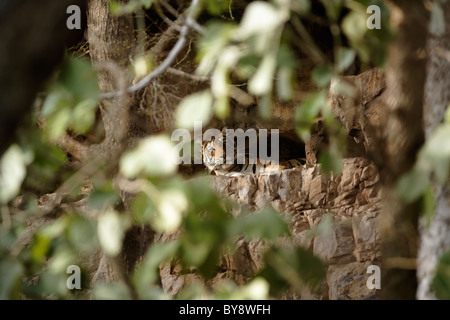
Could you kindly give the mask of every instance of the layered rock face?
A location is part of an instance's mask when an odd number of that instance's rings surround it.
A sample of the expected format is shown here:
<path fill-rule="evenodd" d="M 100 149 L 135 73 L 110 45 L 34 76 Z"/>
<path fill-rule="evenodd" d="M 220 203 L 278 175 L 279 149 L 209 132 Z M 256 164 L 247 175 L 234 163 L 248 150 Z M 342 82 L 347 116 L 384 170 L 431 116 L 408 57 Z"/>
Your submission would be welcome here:
<path fill-rule="evenodd" d="M 342 174 L 338 176 L 327 176 L 321 173 L 318 165 L 291 169 L 272 174 L 262 174 L 233 177 L 214 176 L 214 181 L 217 191 L 255 209 L 259 209 L 267 205 L 278 211 L 292 214 L 292 232 L 295 244 L 309 248 L 329 265 L 326 282 L 323 292 L 318 295 L 313 295 L 308 292 L 297 298 L 361 299 L 374 297 L 376 292 L 367 288 L 366 283 L 368 278 L 367 267 L 372 264 L 377 264 L 380 256 L 380 236 L 377 224 L 377 218 L 380 211 L 380 199 L 377 185 L 378 177 L 376 167 L 363 158 L 349 158 L 343 160 Z M 331 215 L 333 221 L 329 230 L 311 239 L 309 230 L 316 228 L 326 215 Z M 256 261 L 249 261 L 249 265 L 262 265 L 258 258 L 262 256 L 262 252 L 255 252 L 249 255 L 249 259 L 256 257 Z M 247 243 L 249 251 L 255 250 L 255 244 Z"/>
<path fill-rule="evenodd" d="M 282 214 L 290 214 L 293 244 L 308 248 L 328 265 L 326 280 L 318 293 L 312 293 L 307 289 L 292 295 L 287 294 L 285 298 L 304 299 L 369 299 L 376 298 L 376 289 L 369 289 L 366 284 L 371 273 L 366 273 L 369 265 L 379 265 L 380 251 L 380 235 L 377 222 L 380 211 L 380 196 L 377 185 L 378 177 L 376 167 L 364 158 L 345 158 L 343 162 L 341 175 L 327 176 L 320 171 L 319 165 L 309 165 L 279 172 L 231 177 L 219 176 L 211 176 L 215 188 L 219 193 L 236 201 L 253 210 L 258 210 L 269 205 Z M 261 241 L 255 240 L 247 241 L 242 239 L 237 243 L 238 249 L 234 255 L 224 257 L 220 272 L 212 281 L 211 285 L 222 278 L 231 278 L 240 284 L 245 283 L 245 279 L 262 267 L 265 244 Z M 170 294 L 175 294 L 184 286 L 198 280 L 194 274 L 182 275 L 175 269 L 168 266 L 161 266 L 161 273 L 164 289 Z M 330 217 L 331 225 L 313 238 L 310 231 L 317 227 L 325 217 Z"/>
<path fill-rule="evenodd" d="M 372 69 L 356 76 L 343 77 L 343 81 L 355 89 L 354 94 L 350 97 L 340 94 L 337 83 L 332 83 L 328 102 L 331 110 L 347 131 L 349 141 L 356 146 L 355 152 L 347 149 L 347 156 L 343 159 L 341 175 L 326 175 L 321 172 L 320 165 L 316 164 L 322 138 L 319 129 L 306 143 L 307 166 L 276 172 L 232 177 L 212 176 L 214 187 L 219 194 L 232 199 L 252 210 L 256 211 L 266 206 L 272 207 L 281 214 L 289 214 L 291 221 L 291 229 L 293 237 L 286 245 L 296 245 L 308 248 L 328 265 L 327 275 L 319 293 L 313 293 L 308 290 L 293 294 L 286 293 L 286 298 L 297 299 L 377 299 L 377 289 L 369 289 L 366 284 L 372 273 L 368 273 L 368 267 L 372 265 L 381 266 L 381 244 L 379 224 L 382 197 L 378 183 L 379 179 L 377 168 L 374 163 L 367 160 L 366 155 L 370 155 L 371 159 L 377 160 L 376 146 L 385 116 L 385 108 L 384 95 L 386 84 L 384 72 L 379 69 Z M 234 256 L 224 256 L 221 271 L 208 285 L 214 285 L 215 281 L 225 278 L 231 278 L 239 284 L 245 283 L 247 278 L 262 268 L 264 252 L 267 247 L 262 241 L 240 239 L 237 244 L 238 248 Z M 176 294 L 184 286 L 200 279 L 194 274 L 182 275 L 174 268 L 163 266 L 161 272 L 163 287 L 168 294 Z M 293 108 L 278 110 L 283 119 L 293 120 Z M 326 216 L 332 222 L 330 227 L 316 229 Z M 279 127 L 290 128 L 288 120 Z M 319 229 L 328 229 L 323 233 L 311 232 Z M 363 146 L 362 151 L 356 150 Z"/>

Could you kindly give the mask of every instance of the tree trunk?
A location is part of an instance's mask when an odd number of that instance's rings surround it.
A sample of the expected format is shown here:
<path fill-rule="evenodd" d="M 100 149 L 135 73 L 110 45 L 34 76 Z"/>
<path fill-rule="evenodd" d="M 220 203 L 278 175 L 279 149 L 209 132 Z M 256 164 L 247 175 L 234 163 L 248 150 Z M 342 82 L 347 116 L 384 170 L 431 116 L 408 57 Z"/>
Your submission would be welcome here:
<path fill-rule="evenodd" d="M 381 226 L 383 243 L 382 247 L 383 259 L 381 294 L 381 299 L 414 299 L 416 290 L 416 276 L 413 262 L 417 254 L 417 222 L 420 210 L 417 204 L 407 205 L 395 194 L 395 185 L 401 175 L 410 170 L 415 162 L 417 152 L 423 142 L 422 119 L 423 97 L 423 91 L 425 79 L 425 52 L 428 23 L 428 12 L 421 1 L 408 1 L 400 0 L 391 2 L 391 22 L 397 33 L 388 53 L 388 62 L 386 70 L 387 98 L 386 102 L 387 116 L 385 129 L 384 142 L 379 145 L 384 162 L 380 164 L 380 176 L 383 187 L 382 192 L 384 203 Z"/>
<path fill-rule="evenodd" d="M 88 36 L 91 58 L 94 65 L 103 70 L 99 74 L 99 84 L 101 92 L 106 92 L 122 90 L 131 85 L 125 72 L 129 65 L 129 57 L 133 56 L 135 34 L 132 16 L 112 16 L 109 9 L 109 0 L 90 0 L 88 4 Z M 101 104 L 101 117 L 105 130 L 105 138 L 101 143 L 88 146 L 83 146 L 72 141 L 70 144 L 72 153 L 75 152 L 83 162 L 94 159 L 109 167 L 111 173 L 114 174 L 118 160 L 127 145 L 127 140 L 129 131 L 130 109 L 133 103 L 133 98 L 124 93 L 119 98 L 108 100 L 103 100 Z M 100 265 L 93 278 L 93 282 L 102 281 L 111 281 L 120 277 L 127 284 L 127 273 L 133 269 L 137 261 L 142 257 L 146 250 L 146 246 L 151 240 L 152 233 L 136 227 L 131 229 L 127 234 L 124 243 L 122 254 L 119 258 L 112 260 L 103 255 L 100 261 Z M 136 294 L 130 285 L 130 297 L 137 298 Z M 63 143 L 67 144 L 68 137 Z"/>
<path fill-rule="evenodd" d="M 424 123 L 426 138 L 428 139 L 443 117 L 450 100 L 450 61 L 449 57 L 450 47 L 450 1 L 447 0 L 442 3 L 442 8 L 446 25 L 444 33 L 439 35 L 431 33 L 427 44 L 428 48 L 429 58 L 427 68 L 427 73 L 424 110 Z M 437 263 L 442 254 L 450 250 L 450 239 L 448 236 L 450 233 L 450 189 L 448 185 L 443 187 L 435 184 L 434 188 L 436 203 L 436 209 L 429 225 L 427 225 L 426 219 L 422 218 L 420 222 L 420 245 L 418 257 L 418 280 L 419 284 L 417 294 L 417 299 L 435 299 L 434 294 L 430 290 L 430 285 L 436 270 Z"/>

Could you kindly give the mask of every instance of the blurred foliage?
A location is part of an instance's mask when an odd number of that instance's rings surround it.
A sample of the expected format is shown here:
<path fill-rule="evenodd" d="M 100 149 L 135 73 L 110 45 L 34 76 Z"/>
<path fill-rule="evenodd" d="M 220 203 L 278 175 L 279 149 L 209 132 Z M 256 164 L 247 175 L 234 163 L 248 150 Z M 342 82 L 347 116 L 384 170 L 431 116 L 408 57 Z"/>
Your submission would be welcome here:
<path fill-rule="evenodd" d="M 88 60 L 84 59 L 67 56 L 61 69 L 55 80 L 51 83 L 48 96 L 44 100 L 42 107 L 40 111 L 41 119 L 45 119 L 44 125 L 44 131 L 50 139 L 55 140 L 62 137 L 68 129 L 80 134 L 88 133 L 95 121 L 95 113 L 98 105 L 99 97 L 99 90 L 97 82 L 97 77 Z"/>
<path fill-rule="evenodd" d="M 93 298 L 98 299 L 132 299 L 134 290 L 141 299 L 169 299 L 160 286 L 159 266 L 163 263 L 179 263 L 184 272 L 194 271 L 208 280 L 216 274 L 221 254 L 234 252 L 236 240 L 240 237 L 263 240 L 267 245 L 264 268 L 244 286 L 238 286 L 231 280 L 224 281 L 210 291 L 198 284 L 186 287 L 174 298 L 263 299 L 277 296 L 285 289 L 299 290 L 306 285 L 314 289 L 320 286 L 325 276 L 326 265 L 306 249 L 283 247 L 276 243 L 280 237 L 290 238 L 289 217 L 266 208 L 259 212 L 247 212 L 243 207 L 238 218 L 231 214 L 238 204 L 222 198 L 212 191 L 208 178 L 201 176 L 185 181 L 176 172 L 174 145 L 168 136 L 163 134 L 142 139 L 135 147 L 122 155 L 119 165 L 120 174 L 129 179 L 119 187 L 100 173 L 92 177 L 93 192 L 83 199 L 81 206 L 47 212 L 38 203 L 42 190 L 51 191 L 67 178 L 66 157 L 53 143 L 68 132 L 75 135 L 85 135 L 95 124 L 99 93 L 96 74 L 87 60 L 68 56 L 48 88 L 47 96 L 37 100 L 36 121 L 43 129 L 24 130 L 16 142 L 3 156 L 0 163 L 0 299 L 36 298 L 63 299 Z M 175 120 L 177 127 L 191 130 L 195 121 L 208 121 L 214 114 L 222 120 L 229 115 L 229 86 L 234 79 L 247 83 L 247 91 L 258 98 L 260 116 L 271 117 L 271 100 L 276 96 L 284 101 L 292 101 L 296 82 L 295 76 L 303 67 L 297 58 L 294 41 L 305 43 L 308 49 L 303 53 L 317 63 L 311 77 L 317 89 L 296 107 L 295 122 L 298 135 L 306 141 L 317 118 L 322 117 L 330 136 L 330 146 L 320 158 L 323 170 L 339 173 L 344 143 L 342 127 L 337 123 L 327 106 L 327 89 L 333 79 L 338 79 L 358 60 L 368 65 L 383 65 L 386 47 L 392 35 L 388 21 L 389 13 L 383 1 L 349 0 L 321 0 L 326 10 L 326 24 L 333 38 L 333 53 L 331 58 L 320 52 L 311 35 L 305 34 L 302 22 L 313 17 L 310 0 L 253 1 L 249 4 L 239 22 L 221 19 L 221 15 L 232 9 L 232 2 L 224 0 L 204 0 L 201 7 L 211 18 L 205 23 L 206 33 L 196 38 L 198 75 L 211 77 L 210 89 L 186 97 L 176 109 Z M 129 282 L 103 283 L 91 288 L 89 267 L 94 254 L 100 249 L 113 261 L 120 256 L 125 235 L 132 225 L 148 225 L 158 233 L 181 231 L 175 240 L 151 244 L 143 260 L 129 276 Z M 427 190 L 430 173 L 441 183 L 448 177 L 449 121 L 445 122 L 421 152 L 416 170 L 399 187 L 401 193 L 413 201 Z M 116 1 L 109 2 L 112 13 L 117 15 L 152 9 L 157 1 L 133 0 L 124 5 Z M 82 266 L 82 290 L 68 290 L 66 285 L 68 265 Z M 371 3 L 381 7 L 381 29 L 367 29 L 367 9 Z M 140 76 L 154 67 L 152 62 L 136 60 L 135 70 Z M 121 204 L 121 190 L 135 194 L 128 211 Z M 327 217 L 310 236 L 318 235 L 331 224 Z M 287 25 L 293 24 L 296 36 L 287 36 Z M 434 285 L 440 291 L 445 279 Z M 411 192 L 411 182 L 418 190 Z M 352 91 L 342 86 L 342 92 Z M 439 18 L 434 26 L 439 29 Z"/>
<path fill-rule="evenodd" d="M 450 177 L 450 108 L 447 108 L 443 123 L 438 126 L 427 140 L 420 150 L 415 165 L 411 171 L 402 176 L 397 185 L 397 193 L 408 203 L 419 201 L 422 205 L 422 211 L 429 222 L 435 210 L 434 191 L 432 186 L 443 186 L 448 185 Z"/>
<path fill-rule="evenodd" d="M 437 265 L 436 273 L 434 277 L 431 285 L 431 289 L 435 294 L 438 299 L 445 300 L 450 300 L 450 253 L 448 252 L 443 254 L 439 261 Z"/>

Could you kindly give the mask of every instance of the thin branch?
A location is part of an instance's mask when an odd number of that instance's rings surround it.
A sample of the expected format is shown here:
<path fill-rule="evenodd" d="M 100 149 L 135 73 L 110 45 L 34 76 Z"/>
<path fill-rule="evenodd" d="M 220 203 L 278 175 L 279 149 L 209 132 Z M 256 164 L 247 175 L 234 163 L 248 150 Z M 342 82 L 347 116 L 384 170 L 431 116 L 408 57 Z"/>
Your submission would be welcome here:
<path fill-rule="evenodd" d="M 385 260 L 385 268 L 395 269 L 416 270 L 417 268 L 417 262 L 416 258 L 396 257 L 392 257 Z"/>
<path fill-rule="evenodd" d="M 437 47 L 432 50 L 432 53 L 437 54 L 435 55 L 446 60 L 449 62 L 450 62 L 450 50 L 447 50 L 441 47 Z"/>
<path fill-rule="evenodd" d="M 315 63 L 319 64 L 326 63 L 327 59 L 311 37 L 310 35 L 299 18 L 294 15 L 291 20 L 295 30 L 302 39 L 298 44 L 302 50 L 312 58 Z"/>
<path fill-rule="evenodd" d="M 178 76 L 188 78 L 195 81 L 202 82 L 206 82 L 211 80 L 211 78 L 209 77 L 203 76 L 199 76 L 187 73 L 183 71 L 170 67 L 167 69 L 167 73 L 169 73 Z"/>
<path fill-rule="evenodd" d="M 229 8 L 228 8 L 230 16 L 230 18 L 234 21 L 235 19 L 232 12 L 232 6 L 233 2 L 234 1 L 230 0 L 229 4 Z"/>
<path fill-rule="evenodd" d="M 87 161 L 88 159 L 89 147 L 78 141 L 69 135 L 70 134 L 65 133 L 63 136 L 56 141 L 56 144 L 66 152 L 71 154 L 72 156 L 78 160 L 83 163 Z"/>
<path fill-rule="evenodd" d="M 169 26 L 159 38 L 155 45 L 151 48 L 150 53 L 150 54 L 154 56 L 158 56 L 163 53 L 164 50 L 171 40 L 175 38 L 177 34 L 181 31 L 182 25 L 184 23 L 184 19 L 183 18 L 179 18 L 176 20 L 171 24 Z"/>
<path fill-rule="evenodd" d="M 139 300 L 139 296 L 136 289 L 133 284 L 126 271 L 125 270 L 121 260 L 117 257 L 113 257 L 115 258 L 110 258 L 113 268 L 116 273 L 121 279 L 125 285 L 129 294 L 131 299 L 134 300 Z"/>
<path fill-rule="evenodd" d="M 163 0 L 158 1 L 168 10 L 170 14 L 171 14 L 177 18 L 180 16 L 178 12 L 167 2 L 168 1 Z M 206 32 L 205 28 L 200 25 L 194 20 L 192 22 L 192 27 L 196 32 L 200 34 L 204 34 Z"/>
<path fill-rule="evenodd" d="M 180 16 L 179 15 L 179 14 L 167 1 L 163 0 L 159 0 L 158 3 L 160 3 L 167 9 L 169 13 L 176 17 Z"/>
<path fill-rule="evenodd" d="M 256 104 L 254 97 L 250 95 L 241 89 L 234 85 L 230 85 L 229 88 L 230 89 L 229 94 L 231 98 L 238 102 L 241 106 L 248 107 L 252 106 Z M 211 77 L 200 76 L 189 74 L 183 71 L 168 67 L 167 72 L 174 75 L 183 77 L 191 79 L 195 81 L 203 82 L 207 82 L 211 80 Z"/>
<path fill-rule="evenodd" d="M 155 9 L 158 15 L 162 18 L 165 23 L 179 31 L 181 31 L 181 27 L 173 21 L 167 17 L 167 16 L 163 11 L 158 0 L 155 3 Z M 178 12 L 176 15 L 173 15 L 178 19 L 179 17 Z"/>
<path fill-rule="evenodd" d="M 181 29 L 180 33 L 180 37 L 175 45 L 169 53 L 165 60 L 155 69 L 150 73 L 138 82 L 125 90 L 128 93 L 132 93 L 140 90 L 148 85 L 152 81 L 166 71 L 174 62 L 176 58 L 181 51 L 184 47 L 187 41 L 187 36 L 189 32 L 193 25 L 194 18 L 197 13 L 197 9 L 199 4 L 199 0 L 193 0 L 188 12 L 185 22 Z M 101 94 L 101 99 L 110 99 L 119 97 L 124 91 L 117 91 L 115 92 L 109 92 Z"/>

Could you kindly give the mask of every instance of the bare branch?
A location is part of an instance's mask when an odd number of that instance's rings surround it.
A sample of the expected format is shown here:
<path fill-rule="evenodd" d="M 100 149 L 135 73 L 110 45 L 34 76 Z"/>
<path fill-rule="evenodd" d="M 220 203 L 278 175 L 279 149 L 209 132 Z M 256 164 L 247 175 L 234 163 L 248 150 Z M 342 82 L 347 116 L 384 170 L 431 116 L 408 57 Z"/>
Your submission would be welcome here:
<path fill-rule="evenodd" d="M 181 32 L 182 25 L 185 19 L 179 18 L 173 22 L 159 38 L 159 39 L 155 45 L 151 48 L 150 53 L 151 55 L 155 56 L 159 56 L 170 42 L 173 38 L 175 38 L 178 32 Z"/>
<path fill-rule="evenodd" d="M 310 56 L 313 61 L 318 64 L 322 64 L 327 62 L 327 58 L 318 47 L 313 39 L 306 29 L 305 27 L 299 18 L 294 15 L 291 20 L 294 28 L 300 37 L 301 37 L 302 41 L 297 42 L 297 44 L 306 54 Z"/>
<path fill-rule="evenodd" d="M 181 51 L 185 45 L 187 41 L 187 36 L 190 30 L 194 24 L 194 18 L 197 13 L 198 6 L 199 4 L 199 0 L 193 0 L 191 5 L 188 10 L 188 13 L 183 26 L 182 26 L 179 39 L 166 58 L 159 66 L 146 76 L 138 82 L 126 90 L 127 93 L 132 93 L 137 91 L 145 87 L 152 81 L 166 71 L 174 62 L 176 58 Z M 101 94 L 101 99 L 109 99 L 116 98 L 120 96 L 122 92 L 120 90 L 115 92 L 109 92 Z"/>
<path fill-rule="evenodd" d="M 60 138 L 56 141 L 56 144 L 66 152 L 71 154 L 74 158 L 78 159 L 80 162 L 85 163 L 88 159 L 89 147 L 83 144 L 67 134 Z"/>
<path fill-rule="evenodd" d="M 167 2 L 168 1 L 163 0 L 158 1 L 174 16 L 178 18 L 180 16 L 178 12 Z M 200 25 L 194 20 L 192 22 L 192 28 L 197 32 L 200 34 L 204 34 L 206 32 L 205 28 Z"/>
<path fill-rule="evenodd" d="M 231 98 L 238 102 L 241 106 L 248 107 L 256 104 L 254 97 L 249 94 L 241 89 L 233 85 L 230 85 L 229 88 L 230 89 L 229 94 Z M 167 68 L 167 72 L 174 75 L 184 77 L 191 79 L 195 81 L 204 82 L 210 81 L 211 79 L 210 77 L 200 76 L 189 74 L 183 71 L 172 68 Z"/>

